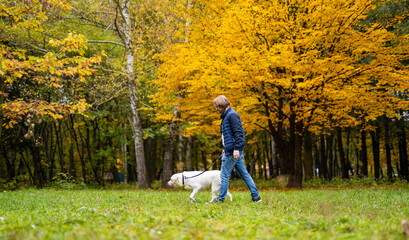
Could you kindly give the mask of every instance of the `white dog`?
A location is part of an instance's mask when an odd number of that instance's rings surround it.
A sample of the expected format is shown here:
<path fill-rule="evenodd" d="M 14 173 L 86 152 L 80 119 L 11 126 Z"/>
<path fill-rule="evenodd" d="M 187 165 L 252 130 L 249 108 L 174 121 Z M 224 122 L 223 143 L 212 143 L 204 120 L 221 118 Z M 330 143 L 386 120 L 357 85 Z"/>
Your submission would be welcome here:
<path fill-rule="evenodd" d="M 220 174 L 220 170 L 213 170 L 211 171 L 206 171 L 202 173 L 201 171 L 186 171 L 182 173 L 173 174 L 168 184 L 170 187 L 179 186 L 183 187 L 183 185 L 185 189 L 193 189 L 193 190 L 190 196 L 191 201 L 196 201 L 195 196 L 199 190 L 208 188 L 211 186 L 212 197 L 210 202 L 216 201 L 217 193 L 220 188 L 221 181 Z M 227 196 L 231 199 L 229 200 L 232 201 L 232 196 L 230 192 L 227 192 Z"/>

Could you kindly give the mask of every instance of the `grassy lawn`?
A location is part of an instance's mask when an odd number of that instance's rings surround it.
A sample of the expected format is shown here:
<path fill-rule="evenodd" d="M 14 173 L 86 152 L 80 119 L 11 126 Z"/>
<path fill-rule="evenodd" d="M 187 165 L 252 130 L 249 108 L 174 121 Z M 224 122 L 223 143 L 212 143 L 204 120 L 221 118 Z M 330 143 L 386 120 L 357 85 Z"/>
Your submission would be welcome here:
<path fill-rule="evenodd" d="M 211 199 L 210 191 L 201 191 L 196 197 L 199 202 L 191 203 L 188 199 L 190 192 L 186 190 L 137 190 L 127 189 L 97 190 L 93 189 L 75 190 L 24 190 L 0 192 L 0 239 L 210 239 L 407 239 L 402 232 L 401 219 L 409 219 L 409 190 L 370 188 L 354 189 L 332 189 L 281 190 L 273 189 L 260 191 L 263 199 L 263 203 L 252 203 L 249 192 L 240 190 L 232 190 L 233 202 L 226 202 L 222 204 L 204 204 Z"/>

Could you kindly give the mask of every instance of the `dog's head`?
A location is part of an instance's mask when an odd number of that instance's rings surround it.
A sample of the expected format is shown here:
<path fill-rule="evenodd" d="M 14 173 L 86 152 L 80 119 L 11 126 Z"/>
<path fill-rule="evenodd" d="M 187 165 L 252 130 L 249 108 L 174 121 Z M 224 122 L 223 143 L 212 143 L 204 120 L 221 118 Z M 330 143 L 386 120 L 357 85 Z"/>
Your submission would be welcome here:
<path fill-rule="evenodd" d="M 181 173 L 179 173 L 172 175 L 172 176 L 169 182 L 168 181 L 168 185 L 171 187 L 180 186 L 184 185 L 182 183 L 182 177 L 183 177 Z"/>

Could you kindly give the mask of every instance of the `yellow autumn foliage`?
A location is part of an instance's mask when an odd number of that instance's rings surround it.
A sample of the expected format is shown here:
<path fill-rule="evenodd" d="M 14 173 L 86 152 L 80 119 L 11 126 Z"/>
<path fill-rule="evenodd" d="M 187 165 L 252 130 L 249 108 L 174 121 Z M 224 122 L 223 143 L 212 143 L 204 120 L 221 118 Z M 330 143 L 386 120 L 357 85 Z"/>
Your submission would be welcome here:
<path fill-rule="evenodd" d="M 210 101 L 219 94 L 225 94 L 232 102 L 232 106 L 240 113 L 247 132 L 268 127 L 268 120 L 275 128 L 281 123 L 285 128 L 290 126 L 290 117 L 305 131 L 321 131 L 324 127 L 345 126 L 352 126 L 375 119 L 384 114 L 391 117 L 397 116 L 396 110 L 408 108 L 408 103 L 396 95 L 409 88 L 409 75 L 408 67 L 402 64 L 402 60 L 408 59 L 409 47 L 407 36 L 401 37 L 387 31 L 379 24 L 365 25 L 360 22 L 375 5 L 373 0 L 330 0 L 246 1 L 242 0 L 232 1 L 199 0 L 194 2 L 190 8 L 186 10 L 186 24 L 180 27 L 180 36 L 186 40 L 169 46 L 168 51 L 161 55 L 162 65 L 160 69 L 160 77 L 156 82 L 159 86 L 159 93 L 153 97 L 161 107 L 158 115 L 170 116 L 168 111 L 176 102 L 180 106 L 183 120 L 188 120 L 195 132 L 215 133 L 219 120 Z"/>

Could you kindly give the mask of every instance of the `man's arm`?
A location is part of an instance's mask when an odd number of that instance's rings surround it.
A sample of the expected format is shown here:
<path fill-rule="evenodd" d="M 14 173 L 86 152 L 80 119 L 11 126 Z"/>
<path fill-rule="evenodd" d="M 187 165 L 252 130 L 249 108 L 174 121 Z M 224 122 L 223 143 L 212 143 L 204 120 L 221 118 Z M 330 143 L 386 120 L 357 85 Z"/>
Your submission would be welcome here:
<path fill-rule="evenodd" d="M 241 120 L 238 114 L 232 114 L 230 117 L 230 122 L 233 134 L 234 148 L 234 152 L 233 154 L 235 159 L 239 158 L 240 155 L 239 150 L 240 149 L 244 146 L 245 142 L 244 141 L 244 132 Z"/>

